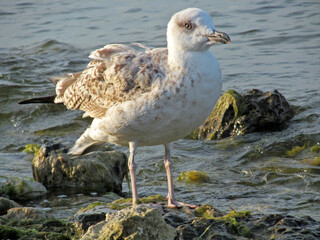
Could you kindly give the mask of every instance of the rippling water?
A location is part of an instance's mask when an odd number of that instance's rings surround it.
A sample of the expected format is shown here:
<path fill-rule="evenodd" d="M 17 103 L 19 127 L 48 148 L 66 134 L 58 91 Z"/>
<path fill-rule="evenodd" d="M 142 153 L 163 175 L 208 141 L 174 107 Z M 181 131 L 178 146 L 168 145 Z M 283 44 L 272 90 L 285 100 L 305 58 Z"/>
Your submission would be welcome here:
<path fill-rule="evenodd" d="M 51 76 L 82 70 L 88 62 L 88 56 L 91 51 L 108 43 L 125 43 L 138 42 L 155 47 L 166 46 L 165 29 L 170 16 L 177 11 L 192 6 L 203 8 L 213 16 L 217 29 L 228 33 L 233 41 L 231 45 L 216 46 L 211 49 L 219 60 L 224 77 L 223 90 L 234 89 L 239 91 L 256 88 L 266 91 L 278 89 L 295 108 L 296 115 L 285 130 L 278 132 L 257 133 L 216 141 L 179 140 L 173 144 L 174 178 L 182 171 L 193 170 L 206 171 L 211 179 L 209 183 L 198 185 L 187 185 L 176 181 L 177 197 L 187 202 L 212 204 L 227 211 L 231 205 L 235 210 L 249 210 L 266 213 L 281 212 L 299 216 L 308 215 L 320 220 L 320 167 L 305 164 L 303 159 L 316 157 L 320 154 L 309 152 L 309 147 L 320 144 L 320 56 L 320 2 L 291 0 L 269 1 L 176 1 L 173 7 L 171 1 L 129 1 L 125 3 L 121 1 L 31 1 L 2 1 L 0 12 L 0 124 L 0 175 L 14 175 L 31 177 L 31 160 L 22 151 L 25 145 L 31 143 L 41 144 L 50 141 L 73 143 L 90 123 L 90 119 L 81 119 L 82 112 L 66 111 L 63 106 L 41 105 L 20 106 L 16 103 L 31 96 L 50 95 L 55 91 L 47 79 Z M 138 189 L 140 196 L 158 194 L 167 195 L 166 177 L 163 161 L 164 150 L 162 146 L 140 147 L 137 154 L 138 171 Z M 103 195 L 78 195 L 68 192 L 55 192 L 40 200 L 27 203 L 31 206 L 47 207 L 60 218 L 71 214 L 79 205 L 107 197 Z M 294 147 L 306 145 L 306 149 L 297 156 L 289 157 L 284 153 Z M 127 185 L 123 184 L 124 191 L 128 191 Z M 126 152 L 126 148 L 115 147 Z"/>

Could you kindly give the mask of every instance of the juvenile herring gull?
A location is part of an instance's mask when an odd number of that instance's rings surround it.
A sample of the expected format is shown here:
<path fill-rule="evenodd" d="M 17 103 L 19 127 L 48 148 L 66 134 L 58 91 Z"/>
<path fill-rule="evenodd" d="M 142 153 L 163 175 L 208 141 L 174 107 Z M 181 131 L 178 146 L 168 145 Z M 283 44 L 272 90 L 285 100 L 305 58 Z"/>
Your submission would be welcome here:
<path fill-rule="evenodd" d="M 91 53 L 89 57 L 93 59 L 84 71 L 52 78 L 52 82 L 56 84 L 56 95 L 53 103 L 63 103 L 68 109 L 85 111 L 84 117 L 90 116 L 94 118 L 91 125 L 76 142 L 69 153 L 73 155 L 80 155 L 90 146 L 107 142 L 123 146 L 129 146 L 130 154 L 128 161 L 128 167 L 131 175 L 132 195 L 134 205 L 138 199 L 135 174 L 136 166 L 134 159 L 137 147 L 163 144 L 165 149 L 165 158 L 164 162 L 168 180 L 168 193 L 167 198 L 169 207 L 179 207 L 187 204 L 175 200 L 171 168 L 170 143 L 184 137 L 202 124 L 211 112 L 220 94 L 222 84 L 220 67 L 216 59 L 208 48 L 217 43 L 229 43 L 231 38 L 225 33 L 216 31 L 210 15 L 206 12 L 197 8 L 188 8 L 173 15 L 167 26 L 167 48 L 160 48 L 150 49 L 141 45 L 146 51 L 140 52 L 128 46 L 120 44 L 110 44 Z M 40 102 L 37 100 L 28 100 L 20 103 Z"/>

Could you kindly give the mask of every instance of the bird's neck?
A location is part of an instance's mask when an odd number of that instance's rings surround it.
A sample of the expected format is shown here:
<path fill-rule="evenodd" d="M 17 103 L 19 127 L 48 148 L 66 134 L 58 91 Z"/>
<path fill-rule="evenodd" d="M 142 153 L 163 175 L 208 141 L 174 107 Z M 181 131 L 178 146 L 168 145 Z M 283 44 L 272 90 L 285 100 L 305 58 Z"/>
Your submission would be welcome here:
<path fill-rule="evenodd" d="M 198 61 L 201 61 L 201 59 L 206 59 L 211 55 L 212 55 L 210 51 L 209 50 L 205 51 L 187 51 L 178 47 L 169 47 L 168 45 L 168 64 L 174 66 L 180 66 L 181 68 L 185 68 L 188 64 L 192 64 Z"/>

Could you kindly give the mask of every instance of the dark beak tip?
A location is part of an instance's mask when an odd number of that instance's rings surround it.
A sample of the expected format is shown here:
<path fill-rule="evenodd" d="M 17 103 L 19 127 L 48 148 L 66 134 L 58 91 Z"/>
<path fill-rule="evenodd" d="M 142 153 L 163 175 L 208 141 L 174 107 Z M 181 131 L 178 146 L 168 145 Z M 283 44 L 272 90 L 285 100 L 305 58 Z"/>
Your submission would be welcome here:
<path fill-rule="evenodd" d="M 231 42 L 231 40 L 228 34 L 224 33 L 223 38 L 224 40 L 225 38 L 225 43 L 228 44 L 232 43 Z"/>
<path fill-rule="evenodd" d="M 216 31 L 208 38 L 212 41 L 214 41 L 224 44 L 229 44 L 231 43 L 231 39 L 230 39 L 229 35 L 223 32 L 220 32 Z"/>

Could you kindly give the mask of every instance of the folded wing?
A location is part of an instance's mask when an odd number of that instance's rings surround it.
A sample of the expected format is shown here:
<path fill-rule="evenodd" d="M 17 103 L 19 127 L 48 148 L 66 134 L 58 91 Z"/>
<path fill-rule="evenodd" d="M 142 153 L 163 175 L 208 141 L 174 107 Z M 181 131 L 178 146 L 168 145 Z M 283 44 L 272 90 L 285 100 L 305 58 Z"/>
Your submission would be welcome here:
<path fill-rule="evenodd" d="M 142 94 L 151 90 L 153 84 L 164 79 L 167 65 L 167 53 L 167 49 L 156 49 L 154 50 L 148 49 L 144 52 L 139 52 L 132 48 L 121 44 L 111 44 L 106 46 L 91 53 L 89 57 L 93 59 L 84 71 L 67 75 L 60 77 L 55 77 L 51 79 L 56 85 L 56 94 L 55 103 L 62 103 L 66 105 L 68 109 L 79 109 L 85 111 L 84 117 L 89 116 L 95 118 L 100 118 L 104 116 L 109 108 L 125 101 L 133 100 Z"/>

